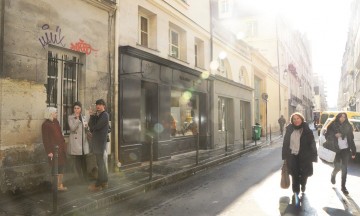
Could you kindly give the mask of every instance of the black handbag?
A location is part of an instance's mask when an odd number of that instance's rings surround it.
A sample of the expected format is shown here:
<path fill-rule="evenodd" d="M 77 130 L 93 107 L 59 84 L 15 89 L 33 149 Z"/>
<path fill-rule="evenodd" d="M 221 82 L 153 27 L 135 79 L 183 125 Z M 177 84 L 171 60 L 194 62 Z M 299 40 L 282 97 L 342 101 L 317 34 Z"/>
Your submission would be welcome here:
<path fill-rule="evenodd" d="M 327 140 L 323 143 L 323 147 L 327 149 L 337 153 L 338 152 L 340 151 L 339 146 L 334 142 L 336 141 L 331 140 Z"/>

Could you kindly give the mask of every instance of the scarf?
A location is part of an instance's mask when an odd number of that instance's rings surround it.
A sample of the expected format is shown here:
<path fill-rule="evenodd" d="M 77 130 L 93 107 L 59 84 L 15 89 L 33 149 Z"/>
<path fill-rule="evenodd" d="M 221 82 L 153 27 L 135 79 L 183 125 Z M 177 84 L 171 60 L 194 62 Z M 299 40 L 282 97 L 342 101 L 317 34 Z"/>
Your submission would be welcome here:
<path fill-rule="evenodd" d="M 300 138 L 303 131 L 303 129 L 302 127 L 298 128 L 299 127 L 294 127 L 294 131 L 291 133 L 290 138 L 290 144 L 291 154 L 298 155 L 300 147 Z"/>

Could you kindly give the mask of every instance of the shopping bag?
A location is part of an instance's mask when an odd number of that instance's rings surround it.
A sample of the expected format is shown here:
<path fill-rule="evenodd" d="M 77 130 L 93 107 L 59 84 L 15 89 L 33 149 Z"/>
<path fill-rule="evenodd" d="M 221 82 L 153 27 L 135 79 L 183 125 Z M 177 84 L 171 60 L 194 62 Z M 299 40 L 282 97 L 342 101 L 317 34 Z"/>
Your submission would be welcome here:
<path fill-rule="evenodd" d="M 281 180 L 280 184 L 281 188 L 285 189 L 289 188 L 290 184 L 290 179 L 288 169 L 286 162 L 286 161 L 285 159 L 281 169 Z"/>
<path fill-rule="evenodd" d="M 328 162 L 333 162 L 335 158 L 336 152 L 333 151 L 328 149 L 323 146 L 319 146 L 318 149 L 318 154 L 319 158 L 320 158 Z"/>

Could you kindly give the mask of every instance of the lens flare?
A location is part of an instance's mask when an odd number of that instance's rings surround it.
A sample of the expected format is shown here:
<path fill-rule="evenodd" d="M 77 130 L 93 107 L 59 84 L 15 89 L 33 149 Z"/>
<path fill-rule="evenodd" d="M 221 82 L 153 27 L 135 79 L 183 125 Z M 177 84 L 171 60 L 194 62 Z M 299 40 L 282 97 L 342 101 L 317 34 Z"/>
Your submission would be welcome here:
<path fill-rule="evenodd" d="M 219 67 L 219 62 L 216 60 L 215 60 L 210 63 L 210 67 L 211 71 L 216 71 Z"/>
<path fill-rule="evenodd" d="M 183 96 L 186 100 L 190 100 L 191 96 L 192 98 L 192 93 L 189 91 L 185 91 L 183 95 Z"/>
<path fill-rule="evenodd" d="M 164 131 L 164 128 L 162 124 L 158 123 L 157 122 L 154 126 L 154 131 L 158 133 L 160 133 Z"/>
<path fill-rule="evenodd" d="M 219 57 L 222 61 L 224 59 L 227 57 L 227 53 L 223 51 L 221 53 L 220 51 Z"/>
<path fill-rule="evenodd" d="M 203 71 L 201 75 L 202 80 L 203 79 L 205 79 L 209 78 L 210 73 L 208 72 L 210 71 Z"/>

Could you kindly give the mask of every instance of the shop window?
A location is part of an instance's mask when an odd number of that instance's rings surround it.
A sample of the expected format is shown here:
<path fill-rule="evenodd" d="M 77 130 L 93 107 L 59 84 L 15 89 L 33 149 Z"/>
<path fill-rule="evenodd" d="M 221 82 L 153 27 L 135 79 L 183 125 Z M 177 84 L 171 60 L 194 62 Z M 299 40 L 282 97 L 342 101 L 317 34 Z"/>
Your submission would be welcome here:
<path fill-rule="evenodd" d="M 188 91 L 181 91 L 172 89 L 171 94 L 171 120 L 170 118 L 171 124 L 171 135 L 172 137 L 196 135 L 198 133 L 199 109 L 198 111 L 199 103 L 198 95 Z"/>
<path fill-rule="evenodd" d="M 59 120 L 64 134 L 69 134 L 69 128 L 68 123 L 67 116 L 72 113 L 72 106 L 74 102 L 78 100 L 78 96 L 79 68 L 80 65 L 79 60 L 79 56 L 70 52 L 56 52 L 48 51 L 48 71 L 46 88 L 47 94 L 47 100 L 46 102 L 48 107 L 56 107 L 58 110 L 58 120 Z"/>
<path fill-rule="evenodd" d="M 229 113 L 228 114 L 229 104 L 229 99 L 222 97 L 218 97 L 218 130 L 221 131 L 226 131 L 227 129 L 228 117 Z"/>

